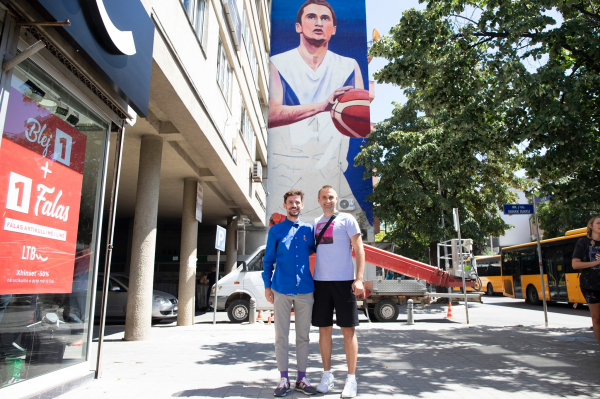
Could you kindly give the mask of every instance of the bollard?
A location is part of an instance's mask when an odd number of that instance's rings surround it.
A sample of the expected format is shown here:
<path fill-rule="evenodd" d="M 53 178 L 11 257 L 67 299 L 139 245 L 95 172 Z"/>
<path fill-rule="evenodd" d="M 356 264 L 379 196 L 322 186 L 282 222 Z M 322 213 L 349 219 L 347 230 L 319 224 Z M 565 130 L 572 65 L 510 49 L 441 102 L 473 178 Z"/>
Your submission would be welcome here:
<path fill-rule="evenodd" d="M 253 298 L 250 299 L 249 316 L 249 324 L 254 324 L 256 320 L 256 300 Z"/>
<path fill-rule="evenodd" d="M 413 300 L 411 299 L 410 298 L 407 302 L 407 322 L 406 324 L 410 325 L 414 324 L 413 305 Z"/>

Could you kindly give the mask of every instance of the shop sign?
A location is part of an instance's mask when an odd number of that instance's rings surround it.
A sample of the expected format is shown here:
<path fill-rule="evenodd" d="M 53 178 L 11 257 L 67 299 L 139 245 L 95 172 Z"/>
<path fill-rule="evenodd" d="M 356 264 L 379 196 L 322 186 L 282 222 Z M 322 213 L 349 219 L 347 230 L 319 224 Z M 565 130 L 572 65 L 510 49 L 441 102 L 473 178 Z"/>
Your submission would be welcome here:
<path fill-rule="evenodd" d="M 86 137 L 72 126 L 13 88 L 10 95 L 0 154 L 0 294 L 36 293 L 71 293 L 74 272 L 76 245 L 86 145 Z"/>
<path fill-rule="evenodd" d="M 40 11 L 50 20 L 63 21 L 68 19 L 72 24 L 57 29 L 70 43 L 141 117 L 147 117 L 148 109 L 154 38 L 154 25 L 142 3 L 138 0 L 35 0 Z"/>

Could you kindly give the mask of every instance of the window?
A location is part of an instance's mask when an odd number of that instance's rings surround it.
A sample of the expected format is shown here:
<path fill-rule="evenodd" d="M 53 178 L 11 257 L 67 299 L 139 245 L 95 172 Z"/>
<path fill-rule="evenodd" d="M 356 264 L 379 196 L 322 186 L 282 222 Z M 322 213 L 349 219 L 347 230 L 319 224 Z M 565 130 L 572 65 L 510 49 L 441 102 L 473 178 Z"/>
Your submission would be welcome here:
<path fill-rule="evenodd" d="M 487 273 L 487 276 L 500 276 L 501 274 L 501 270 L 500 263 L 498 262 L 494 262 L 489 265 Z"/>
<path fill-rule="evenodd" d="M 539 268 L 537 252 L 534 250 L 530 250 L 526 252 L 525 251 L 521 253 L 521 267 L 523 275 L 539 275 Z"/>
<path fill-rule="evenodd" d="M 220 87 L 227 102 L 229 102 L 230 83 L 231 75 L 232 71 L 222 42 L 219 42 L 218 56 L 217 61 L 217 80 Z"/>
<path fill-rule="evenodd" d="M 247 12 L 244 12 L 243 25 L 242 36 L 243 36 L 252 74 L 256 85 L 257 83 L 258 63 L 254 45 L 250 30 L 250 23 Z"/>
<path fill-rule="evenodd" d="M 202 39 L 203 40 L 205 28 L 206 0 L 181 0 L 182 4 L 186 11 L 189 20 L 197 36 L 201 43 L 203 43 Z"/>
<path fill-rule="evenodd" d="M 247 265 L 247 269 L 249 272 L 252 271 L 263 271 L 263 265 L 264 251 L 263 251 L 256 257 L 250 261 Z"/>
<path fill-rule="evenodd" d="M 513 272 L 513 265 L 515 258 L 517 254 L 514 252 L 504 252 L 502 255 L 502 275 L 505 276 L 512 276 Z"/>
<path fill-rule="evenodd" d="M 251 157 L 254 158 L 254 152 L 255 134 L 250 122 L 246 108 L 243 105 L 241 116 L 241 128 L 240 128 L 242 135 L 250 153 Z"/>
<path fill-rule="evenodd" d="M 478 262 L 477 267 L 477 273 L 479 277 L 486 277 L 488 274 L 488 264 L 486 263 L 479 264 Z"/>
<path fill-rule="evenodd" d="M 4 231 L 0 270 L 18 270 L 24 260 L 22 251 L 7 251 L 8 246 L 19 248 L 34 244 L 45 259 L 36 261 L 39 273 L 35 279 L 19 279 L 17 293 L 9 294 L 10 285 L 18 282 L 9 280 L 6 291 L 0 290 L 0 353 L 0 393 L 16 384 L 87 361 L 88 332 L 92 327 L 90 316 L 95 304 L 91 300 L 93 296 L 92 283 L 97 266 L 95 248 L 99 248 L 101 215 L 103 203 L 102 188 L 110 123 L 77 91 L 70 91 L 71 84 L 64 85 L 50 75 L 52 69 L 36 64 L 28 58 L 12 69 L 12 76 L 9 80 L 10 97 L 6 111 L 6 128 L 13 126 L 22 127 L 3 138 L 0 154 L 4 161 L 3 177 L 12 174 L 25 173 L 16 187 L 24 192 L 27 188 L 23 178 L 34 182 L 30 189 L 33 203 L 37 182 L 44 182 L 55 192 L 65 192 L 64 197 L 54 201 L 60 205 L 74 201 L 80 206 L 68 213 L 68 221 L 60 219 L 61 228 L 72 229 L 64 238 L 65 247 L 50 236 L 36 236 L 34 242 L 31 233 Z M 54 153 L 39 151 L 40 146 L 29 146 L 27 131 L 33 132 L 36 125 L 44 128 L 37 131 L 38 137 L 53 148 L 55 143 L 62 150 Z M 31 215 L 27 222 L 46 223 L 35 215 Z M 35 165 L 45 165 L 47 176 L 41 174 Z M 7 209 L 3 216 L 9 217 L 14 210 Z M 9 392 L 0 397 L 12 397 Z"/>

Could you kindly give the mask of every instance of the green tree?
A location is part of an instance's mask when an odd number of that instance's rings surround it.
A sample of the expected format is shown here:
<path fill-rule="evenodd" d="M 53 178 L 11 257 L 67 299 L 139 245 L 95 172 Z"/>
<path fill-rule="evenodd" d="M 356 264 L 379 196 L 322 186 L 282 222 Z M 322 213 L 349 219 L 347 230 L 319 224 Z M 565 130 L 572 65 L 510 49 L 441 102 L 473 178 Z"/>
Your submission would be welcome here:
<path fill-rule="evenodd" d="M 370 56 L 387 58 L 390 62 L 375 75 L 376 81 L 396 84 L 404 89 L 409 100 L 396 115 L 398 131 L 414 133 L 412 137 L 439 134 L 443 136 L 436 144 L 450 146 L 462 155 L 459 164 L 467 162 L 462 146 L 473 148 L 502 165 L 506 156 L 504 149 L 519 147 L 522 157 L 520 161 L 529 179 L 536 181 L 541 195 L 552 194 L 554 199 L 570 210 L 593 208 L 600 190 L 600 144 L 598 128 L 600 78 L 600 0 L 563 1 L 555 0 L 430 0 L 425 11 L 408 10 L 404 13 L 398 25 L 370 49 Z M 431 120 L 420 129 L 421 118 L 416 118 L 415 111 Z M 434 141 L 428 139 L 421 142 L 424 147 L 431 146 Z M 477 168 L 469 168 L 464 175 L 471 177 Z M 563 20 L 559 24 L 551 15 L 559 15 Z M 386 128 L 380 126 L 375 141 Z"/>
<path fill-rule="evenodd" d="M 470 126 L 470 134 L 461 134 L 447 122 L 449 117 L 441 111 L 431 117 L 418 115 L 417 110 L 420 105 L 418 100 L 411 99 L 403 106 L 397 106 L 389 120 L 377 125 L 377 129 L 370 136 L 369 142 L 355 160 L 380 178 L 370 199 L 375 205 L 375 214 L 390 227 L 384 241 L 393 241 L 399 253 L 418 260 L 427 261 L 428 248 L 432 257 L 436 256 L 435 242 L 456 237 L 452 219 L 452 208 L 459 208 L 462 238 L 471 238 L 477 242 L 481 242 L 491 235 L 498 236 L 510 227 L 500 217 L 498 210 L 503 204 L 514 202 L 516 194 L 510 191 L 510 187 L 522 186 L 522 181 L 513 174 L 519 165 L 520 156 L 509 148 L 498 148 L 494 151 L 484 152 L 480 149 L 489 138 L 489 122 L 484 118 Z M 445 231 L 440 223 L 444 211 Z"/>
<path fill-rule="evenodd" d="M 553 199 L 552 201 L 538 204 L 538 219 L 540 223 L 540 227 L 543 231 L 543 238 L 547 239 L 564 236 L 567 231 L 580 228 L 587 226 L 587 222 L 595 215 L 600 215 L 600 204 L 595 206 L 590 209 L 573 208 L 568 204 Z"/>

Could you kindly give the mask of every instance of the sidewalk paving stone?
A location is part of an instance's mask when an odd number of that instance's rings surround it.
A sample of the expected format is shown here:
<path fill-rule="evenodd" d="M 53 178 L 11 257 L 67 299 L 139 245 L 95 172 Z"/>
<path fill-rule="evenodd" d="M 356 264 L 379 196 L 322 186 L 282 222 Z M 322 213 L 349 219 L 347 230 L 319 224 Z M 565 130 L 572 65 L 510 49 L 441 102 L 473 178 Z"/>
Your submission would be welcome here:
<path fill-rule="evenodd" d="M 420 322 L 410 327 L 399 323 L 365 323 L 358 327 L 359 357 L 357 373 L 360 398 L 445 398 L 485 398 L 498 399 L 577 398 L 600 397 L 600 351 L 587 322 L 565 326 L 546 328 L 534 325 L 503 326 L 478 324 L 467 325 L 462 322 Z M 61 399 L 131 398 L 136 397 L 159 398 L 185 397 L 198 398 L 271 398 L 279 377 L 274 352 L 274 326 L 265 324 L 230 324 L 226 322 L 226 315 L 220 312 L 218 325 L 212 325 L 212 314 L 196 316 L 196 325 L 180 328 L 173 324 L 161 324 L 152 329 L 152 339 L 141 342 L 124 342 L 122 326 L 108 326 L 104 349 L 103 377 L 63 395 Z M 346 371 L 341 331 L 334 327 L 332 367 L 336 384 L 332 392 L 314 397 L 338 398 L 343 387 Z M 315 386 L 320 381 L 321 369 L 318 342 L 318 329 L 312 328 L 310 335 L 310 353 L 307 374 Z M 293 323 L 290 338 L 290 379 L 293 385 L 296 377 L 294 349 L 295 333 Z M 308 398 L 303 393 L 292 390 L 287 398 Z M 422 317 L 441 317 L 445 313 L 437 311 Z M 456 305 L 457 316 L 461 307 Z"/>

